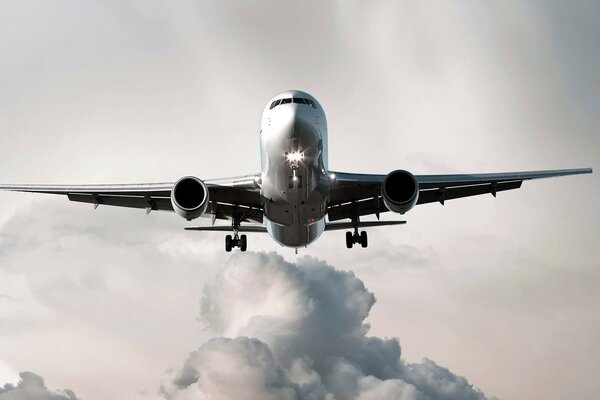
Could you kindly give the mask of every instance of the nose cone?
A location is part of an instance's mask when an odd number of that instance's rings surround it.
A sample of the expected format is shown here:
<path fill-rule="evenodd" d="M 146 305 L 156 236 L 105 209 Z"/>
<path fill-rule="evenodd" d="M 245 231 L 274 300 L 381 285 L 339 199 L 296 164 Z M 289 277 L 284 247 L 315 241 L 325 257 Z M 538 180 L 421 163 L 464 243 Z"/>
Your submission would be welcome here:
<path fill-rule="evenodd" d="M 316 147 L 313 145 L 319 141 L 320 135 L 319 131 L 315 125 L 314 117 L 304 109 L 306 106 L 294 104 L 285 104 L 276 117 L 273 118 L 273 124 L 279 137 L 289 142 L 293 142 L 294 147 L 307 149 Z"/>
<path fill-rule="evenodd" d="M 310 122 L 310 116 L 306 109 L 305 110 L 306 106 L 304 105 L 294 103 L 279 105 L 277 111 L 272 113 L 272 119 L 275 124 L 284 129 L 289 129 L 293 130 L 294 126 L 301 121 L 306 122 Z"/>
<path fill-rule="evenodd" d="M 275 96 L 265 108 L 261 122 L 261 145 L 266 155 L 263 166 L 267 165 L 266 161 L 267 157 L 272 163 L 277 157 L 284 158 L 286 153 L 301 152 L 306 162 L 310 160 L 317 160 L 323 146 L 323 136 L 326 131 L 326 123 L 324 115 L 320 106 L 313 97 L 306 93 L 298 91 L 288 91 Z"/>

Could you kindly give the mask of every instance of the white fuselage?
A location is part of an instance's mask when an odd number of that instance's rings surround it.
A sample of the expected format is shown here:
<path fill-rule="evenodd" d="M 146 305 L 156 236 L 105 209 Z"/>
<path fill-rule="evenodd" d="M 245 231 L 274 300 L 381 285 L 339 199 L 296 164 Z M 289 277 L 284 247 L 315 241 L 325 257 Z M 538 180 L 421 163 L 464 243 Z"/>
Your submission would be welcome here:
<path fill-rule="evenodd" d="M 262 113 L 260 131 L 261 175 L 261 193 L 264 203 L 264 218 L 268 232 L 273 239 L 284 246 L 295 247 L 305 246 L 318 238 L 325 228 L 325 219 L 330 183 L 327 160 L 327 124 L 324 112 L 319 103 L 308 93 L 297 91 L 286 91 L 274 97 L 267 105 Z"/>

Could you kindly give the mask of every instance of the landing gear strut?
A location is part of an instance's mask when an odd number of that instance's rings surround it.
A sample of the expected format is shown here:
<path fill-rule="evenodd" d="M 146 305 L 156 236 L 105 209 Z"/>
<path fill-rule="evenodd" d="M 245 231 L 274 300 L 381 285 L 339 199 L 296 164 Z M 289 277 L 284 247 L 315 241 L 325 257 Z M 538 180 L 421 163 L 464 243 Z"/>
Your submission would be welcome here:
<path fill-rule="evenodd" d="M 352 248 L 355 243 L 357 244 L 360 243 L 362 248 L 366 248 L 368 245 L 368 239 L 366 231 L 361 231 L 359 235 L 358 226 L 359 222 L 358 218 L 354 218 L 352 222 L 354 226 L 354 233 L 350 232 L 346 232 L 346 244 L 347 248 Z"/>

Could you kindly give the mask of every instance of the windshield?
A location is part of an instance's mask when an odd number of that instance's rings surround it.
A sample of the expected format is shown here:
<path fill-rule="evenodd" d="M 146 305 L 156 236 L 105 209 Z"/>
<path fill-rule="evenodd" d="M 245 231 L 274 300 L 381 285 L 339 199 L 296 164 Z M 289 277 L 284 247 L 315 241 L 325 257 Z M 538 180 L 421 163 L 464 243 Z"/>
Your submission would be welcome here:
<path fill-rule="evenodd" d="M 282 98 L 284 99 L 279 99 L 272 102 L 269 108 L 273 109 L 280 105 L 293 103 L 298 104 L 302 104 L 307 105 L 313 108 L 313 109 L 317 109 L 316 104 L 313 100 L 304 98 Z"/>

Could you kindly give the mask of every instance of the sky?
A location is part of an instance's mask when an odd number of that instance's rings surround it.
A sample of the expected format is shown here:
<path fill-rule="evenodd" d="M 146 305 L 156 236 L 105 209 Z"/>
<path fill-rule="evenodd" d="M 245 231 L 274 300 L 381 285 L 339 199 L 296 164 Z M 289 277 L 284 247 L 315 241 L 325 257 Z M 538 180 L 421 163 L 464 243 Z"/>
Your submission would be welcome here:
<path fill-rule="evenodd" d="M 222 234 L 182 231 L 187 222 L 175 215 L 76 204 L 58 196 L 0 193 L 0 399 L 20 399 L 28 389 L 59 398 L 185 398 L 191 388 L 228 399 L 212 376 L 183 388 L 179 373 L 201 370 L 214 355 L 235 365 L 249 361 L 230 355 L 251 354 L 266 362 L 254 376 L 281 390 L 273 398 L 318 396 L 329 389 L 342 398 L 377 396 L 378 390 L 437 398 L 424 370 L 495 399 L 595 399 L 599 391 L 600 277 L 598 212 L 600 179 L 597 174 L 526 182 L 520 190 L 417 207 L 404 215 L 407 225 L 369 230 L 369 248 L 345 249 L 344 232 L 329 232 L 297 255 L 263 235 L 250 235 L 247 255 L 224 253 Z M 401 168 L 417 174 L 496 172 L 599 166 L 600 156 L 600 24 L 599 1 L 408 2 L 176 1 L 1 1 L 0 6 L 0 183 L 112 183 L 169 182 L 190 174 L 205 179 L 259 172 L 258 127 L 261 109 L 273 95 L 287 89 L 307 90 L 324 106 L 329 124 L 329 168 L 345 172 L 384 173 Z M 279 291 L 265 303 L 247 302 L 255 307 L 215 325 L 206 304 L 240 307 L 256 293 L 279 284 L 312 294 L 310 282 L 288 278 L 316 268 L 350 281 L 365 300 L 350 311 L 357 342 L 387 343 L 403 360 L 383 374 L 354 359 L 350 373 L 339 365 L 296 365 L 277 345 L 288 330 L 308 322 L 288 317 L 306 298 L 282 299 Z M 228 276 L 253 282 L 255 291 L 236 293 L 233 304 L 222 304 L 218 295 L 234 289 L 221 283 Z M 260 275 L 267 264 L 279 272 L 282 281 L 260 281 L 239 272 L 244 266 Z M 345 393 L 339 375 L 362 384 Z M 301 360 L 307 360 L 314 348 L 303 349 Z M 309 321 L 326 333 L 322 320 Z"/>

